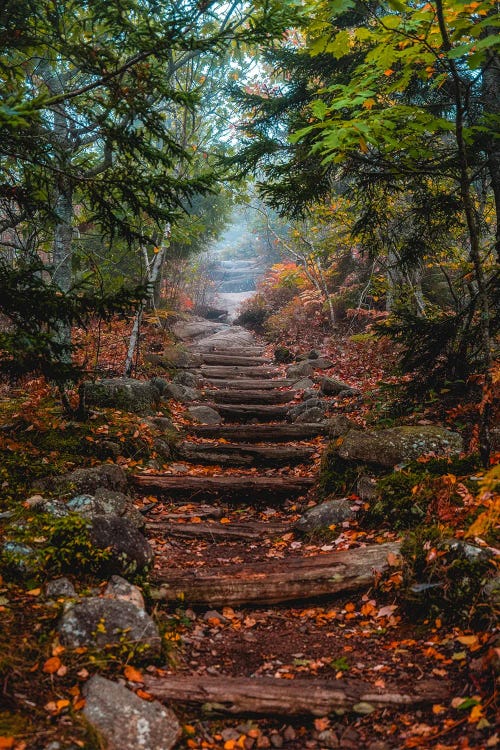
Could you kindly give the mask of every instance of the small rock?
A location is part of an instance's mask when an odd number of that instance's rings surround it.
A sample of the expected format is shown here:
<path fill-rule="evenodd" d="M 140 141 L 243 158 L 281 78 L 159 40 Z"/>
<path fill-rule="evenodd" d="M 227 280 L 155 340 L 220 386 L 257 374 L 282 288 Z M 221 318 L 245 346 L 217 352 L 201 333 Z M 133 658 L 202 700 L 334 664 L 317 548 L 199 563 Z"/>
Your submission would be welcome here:
<path fill-rule="evenodd" d="M 163 433 L 167 433 L 176 431 L 175 425 L 171 419 L 167 417 L 161 416 L 156 416 L 158 417 L 153 417 L 147 420 L 148 424 L 149 424 L 158 430 Z"/>
<path fill-rule="evenodd" d="M 373 741 L 368 745 L 367 750 L 390 750 L 390 746 L 384 741 Z"/>
<path fill-rule="evenodd" d="M 166 440 L 162 438 L 154 438 L 152 449 L 162 460 L 166 461 L 171 458 L 172 452 L 170 446 Z"/>
<path fill-rule="evenodd" d="M 305 401 L 309 400 L 313 398 L 317 398 L 318 396 L 318 390 L 317 392 L 314 388 L 311 388 L 304 390 L 303 397 L 303 401 Z"/>
<path fill-rule="evenodd" d="M 5 541 L 0 548 L 3 555 L 7 555 L 7 561 L 8 567 L 14 570 L 18 576 L 28 577 L 34 573 L 36 569 L 36 554 L 34 549 L 24 544 L 12 541 Z"/>
<path fill-rule="evenodd" d="M 95 674 L 85 685 L 84 692 L 86 702 L 83 712 L 87 720 L 105 740 L 107 750 L 171 750 L 177 742 L 181 733 L 180 725 L 174 713 L 169 709 L 161 705 L 158 701 L 148 702 L 141 699 L 125 687 Z"/>
<path fill-rule="evenodd" d="M 119 444 L 113 441 L 109 440 L 101 440 L 95 444 L 95 456 L 102 460 L 108 459 L 116 460 L 120 454 L 121 450 Z"/>
<path fill-rule="evenodd" d="M 314 372 L 314 370 L 310 363 L 306 361 L 292 365 L 287 368 L 287 378 L 296 378 L 298 379 L 311 376 Z"/>
<path fill-rule="evenodd" d="M 314 383 L 310 378 L 302 378 L 293 383 L 293 388 L 299 390 L 305 390 L 313 387 Z"/>
<path fill-rule="evenodd" d="M 337 736 L 335 732 L 331 729 L 327 729 L 318 733 L 318 737 L 317 738 L 321 744 L 327 748 L 339 748 L 339 741 Z"/>
<path fill-rule="evenodd" d="M 316 351 L 318 350 L 312 349 L 307 356 L 308 359 L 311 360 L 317 360 L 320 356 L 320 352 Z"/>
<path fill-rule="evenodd" d="M 119 465 L 107 463 L 88 468 L 79 468 L 67 474 L 55 477 L 49 477 L 35 483 L 35 486 L 44 489 L 48 488 L 57 489 L 64 491 L 72 490 L 77 494 L 94 494 L 98 488 L 102 487 L 113 490 L 125 492 L 127 488 L 127 478 L 123 469 Z"/>
<path fill-rule="evenodd" d="M 316 531 L 327 528 L 331 525 L 338 525 L 344 521 L 354 519 L 357 510 L 353 510 L 352 505 L 347 499 L 341 498 L 327 501 L 309 509 L 295 524 L 295 528 L 304 533 Z"/>
<path fill-rule="evenodd" d="M 183 371 L 176 374 L 173 379 L 173 382 L 178 384 L 192 388 L 196 388 L 200 382 L 200 378 L 192 372 L 188 371 Z"/>
<path fill-rule="evenodd" d="M 31 508 L 36 508 L 41 506 L 48 501 L 40 494 L 37 494 L 30 497 L 24 501 L 24 506 Z"/>
<path fill-rule="evenodd" d="M 147 650 L 149 655 L 159 655 L 161 648 L 161 638 L 157 627 L 149 615 L 130 601 L 99 597 L 90 597 L 71 603 L 65 610 L 58 624 L 58 631 L 64 645 L 73 648 L 92 646 L 100 648 L 110 645 L 126 643 L 140 648 L 140 652 Z"/>
<path fill-rule="evenodd" d="M 208 424 L 219 424 L 223 421 L 221 415 L 215 410 L 210 407 L 202 405 L 187 408 L 187 413 L 193 421 Z"/>
<path fill-rule="evenodd" d="M 65 503 L 59 500 L 55 499 L 56 500 L 44 500 L 42 504 L 36 506 L 36 509 L 48 514 L 56 518 L 62 518 L 67 516 L 70 512 Z"/>
<path fill-rule="evenodd" d="M 113 575 L 102 594 L 106 597 L 130 602 L 140 609 L 145 609 L 145 602 L 141 590 L 136 586 L 130 583 L 119 575 Z"/>
<path fill-rule="evenodd" d="M 124 515 L 129 505 L 132 504 L 132 499 L 124 493 L 108 489 L 104 487 L 98 487 L 95 492 L 95 499 L 103 509 L 105 515 Z"/>
<path fill-rule="evenodd" d="M 350 429 L 354 429 L 356 427 L 355 423 L 354 423 L 343 415 L 335 415 L 327 420 L 327 424 L 329 432 L 329 436 L 332 438 L 336 438 L 341 436 L 347 433 Z"/>
<path fill-rule="evenodd" d="M 293 422 L 300 423 L 319 423 L 323 421 L 324 417 L 324 408 L 314 407 L 301 413 Z"/>
<path fill-rule="evenodd" d="M 326 406 L 325 402 L 318 398 L 316 393 L 315 398 L 311 398 L 303 402 L 291 407 L 288 411 L 288 417 L 291 421 L 295 421 L 297 417 L 306 411 L 316 407 L 324 410 Z"/>
<path fill-rule="evenodd" d="M 292 741 L 296 739 L 296 732 L 293 726 L 289 725 L 284 729 L 283 735 L 284 739 L 288 741 Z"/>
<path fill-rule="evenodd" d="M 339 380 L 329 377 L 322 377 L 320 381 L 320 389 L 323 394 L 329 396 L 337 395 L 343 391 L 347 390 L 351 390 L 351 386 Z"/>
<path fill-rule="evenodd" d="M 90 532 L 91 541 L 99 549 L 105 550 L 109 549 L 111 553 L 111 558 L 109 562 L 109 567 L 119 573 L 130 574 L 150 568 L 154 555 L 151 546 L 130 520 L 115 516 L 96 516 L 92 521 Z"/>
<path fill-rule="evenodd" d="M 225 617 L 220 613 L 216 610 L 208 610 L 203 616 L 203 620 L 207 622 L 212 619 L 217 619 L 222 623 L 227 623 L 228 621 L 226 617 Z"/>
<path fill-rule="evenodd" d="M 333 367 L 334 363 L 329 359 L 323 357 L 319 357 L 310 361 L 314 369 L 329 369 Z"/>
<path fill-rule="evenodd" d="M 277 734 L 271 734 L 270 739 L 271 745 L 276 748 L 282 748 L 283 746 L 283 737 L 279 734 L 275 733 Z"/>
<path fill-rule="evenodd" d="M 66 598 L 73 598 L 77 596 L 74 586 L 67 577 L 61 577 L 47 582 L 45 585 L 45 593 L 46 597 L 51 599 Z"/>

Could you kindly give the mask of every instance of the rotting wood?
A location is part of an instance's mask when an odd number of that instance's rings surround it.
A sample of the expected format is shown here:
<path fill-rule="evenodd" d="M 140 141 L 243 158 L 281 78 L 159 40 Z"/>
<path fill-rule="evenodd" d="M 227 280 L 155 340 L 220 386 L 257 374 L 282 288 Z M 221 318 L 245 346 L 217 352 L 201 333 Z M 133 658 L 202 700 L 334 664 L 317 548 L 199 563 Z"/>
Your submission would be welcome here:
<path fill-rule="evenodd" d="M 214 409 L 224 418 L 233 421 L 246 421 L 255 419 L 268 421 L 285 420 L 290 410 L 288 406 L 274 405 L 262 405 L 254 404 L 250 405 L 244 404 L 224 404 L 207 402 L 207 405 Z"/>
<path fill-rule="evenodd" d="M 256 367 L 252 368 L 246 367 L 221 367 L 203 365 L 196 371 L 202 376 L 206 378 L 235 379 L 241 377 L 246 379 L 250 378 L 263 379 L 270 379 L 282 375 L 278 370 L 268 367 Z"/>
<path fill-rule="evenodd" d="M 188 434 L 206 439 L 215 438 L 224 439 L 239 442 L 263 443 L 268 442 L 284 442 L 296 440 L 305 440 L 314 438 L 318 436 L 327 436 L 331 432 L 328 423 L 301 423 L 299 424 L 279 424 L 273 425 L 265 424 L 243 425 L 193 425 L 186 429 Z"/>
<path fill-rule="evenodd" d="M 168 675 L 160 677 L 144 675 L 144 686 L 148 693 L 161 701 L 181 703 L 202 704 L 206 712 L 236 715 L 285 716 L 297 716 L 310 715 L 320 717 L 351 712 L 365 714 L 372 710 L 393 708 L 405 709 L 438 703 L 445 703 L 449 696 L 446 686 L 436 680 L 424 680 L 418 684 L 417 690 L 409 692 L 400 692 L 397 687 L 378 688 L 366 682 L 345 679 L 337 681 L 294 679 L 228 677 L 224 675 L 213 677 L 205 675 Z"/>
<path fill-rule="evenodd" d="M 287 498 L 305 494 L 314 485 L 314 478 L 308 477 L 231 475 L 219 476 L 167 475 L 136 475 L 133 479 L 135 486 L 143 492 L 177 496 L 188 496 L 201 499 L 217 495 L 236 502 L 244 498 L 250 501 L 257 498 L 261 501 L 263 495 L 266 503 L 281 502 Z"/>
<path fill-rule="evenodd" d="M 219 523 L 171 523 L 159 521 L 153 521 L 146 524 L 147 531 L 155 535 L 175 536 L 206 539 L 217 541 L 226 540 L 238 540 L 255 541 L 277 537 L 292 530 L 291 524 L 278 524 L 267 522 L 255 522 L 223 524 Z"/>
<path fill-rule="evenodd" d="M 296 445 L 277 446 L 273 444 L 260 446 L 242 443 L 201 443 L 183 442 L 177 449 L 180 457 L 186 460 L 202 463 L 212 463 L 226 465 L 247 465 L 264 465 L 277 467 L 300 463 L 310 460 L 315 451 L 315 447 Z"/>
<path fill-rule="evenodd" d="M 266 390 L 262 391 L 256 390 L 209 390 L 205 391 L 205 396 L 215 402 L 220 404 L 271 405 L 287 404 L 294 400 L 295 392 L 290 390 L 285 391 L 277 390 Z"/>
<path fill-rule="evenodd" d="M 265 605 L 329 596 L 365 588 L 373 584 L 375 571 L 384 571 L 388 567 L 387 556 L 399 554 L 399 543 L 386 543 L 378 545 L 310 557 L 297 557 L 263 563 L 224 566 L 213 569 L 204 568 L 185 571 L 168 569 L 157 573 L 155 580 L 160 585 L 155 594 L 156 598 L 168 601 L 182 600 L 192 605 L 223 606 L 239 606 L 244 604 Z"/>

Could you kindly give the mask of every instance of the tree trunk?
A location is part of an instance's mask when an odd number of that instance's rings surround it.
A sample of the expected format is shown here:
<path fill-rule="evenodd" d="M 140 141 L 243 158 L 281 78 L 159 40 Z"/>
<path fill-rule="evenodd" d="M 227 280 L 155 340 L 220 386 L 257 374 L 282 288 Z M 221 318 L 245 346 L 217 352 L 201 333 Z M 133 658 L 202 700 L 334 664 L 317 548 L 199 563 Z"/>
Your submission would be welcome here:
<path fill-rule="evenodd" d="M 262 421 L 272 421 L 285 420 L 289 412 L 289 406 L 273 405 L 250 405 L 242 404 L 234 405 L 215 403 L 207 403 L 207 405 L 219 412 L 222 417 L 235 421 L 247 421 L 255 419 Z"/>
<path fill-rule="evenodd" d="M 216 366 L 202 365 L 198 372 L 205 378 L 226 379 L 244 378 L 269 379 L 282 374 L 276 369 L 270 369 L 270 366 L 264 367 L 256 367 L 252 368 L 248 367 L 232 366 Z"/>
<path fill-rule="evenodd" d="M 401 692 L 395 687 L 378 688 L 370 684 L 350 679 L 335 680 L 301 679 L 290 680 L 271 678 L 220 677 L 173 675 L 158 677 L 146 675 L 144 685 L 147 692 L 161 701 L 169 702 L 202 704 L 202 710 L 208 713 L 239 715 L 279 716 L 284 718 L 308 715 L 320 717 L 349 712 L 364 714 L 377 709 L 390 709 L 407 710 L 414 707 L 448 702 L 450 692 L 441 680 L 423 680 L 410 691 Z"/>
<path fill-rule="evenodd" d="M 238 442 L 285 442 L 293 440 L 303 440 L 312 439 L 321 435 L 329 436 L 331 430 L 327 422 L 326 423 L 265 425 L 260 424 L 252 425 L 195 425 L 185 428 L 189 434 L 203 438 L 221 438 Z"/>
<path fill-rule="evenodd" d="M 231 565 L 210 569 L 202 568 L 186 571 L 167 569 L 158 571 L 154 580 L 161 585 L 154 596 L 159 599 L 172 602 L 181 600 L 189 604 L 209 607 L 255 605 L 260 606 L 326 597 L 367 588 L 373 585 L 375 572 L 388 569 L 387 554 L 396 555 L 400 552 L 397 542 L 372 546 L 310 557 L 297 557 L 263 563 Z"/>
<path fill-rule="evenodd" d="M 491 50 L 483 70 L 482 82 L 483 98 L 483 106 L 485 115 L 492 118 L 491 125 L 492 130 L 498 129 L 498 124 L 500 116 L 500 57 Z M 500 260 L 500 141 L 494 134 L 487 138 L 488 167 L 495 204 L 496 222 L 495 250 L 497 259 Z M 492 29 L 491 33 L 495 33 Z"/>
<path fill-rule="evenodd" d="M 205 397 L 219 404 L 247 404 L 274 405 L 287 404 L 294 400 L 295 391 L 281 391 L 276 389 L 275 391 L 266 390 L 262 391 L 254 390 L 209 390 L 205 391 Z"/>
<path fill-rule="evenodd" d="M 310 461 L 316 449 L 315 447 L 301 446 L 276 446 L 272 445 L 256 446 L 250 444 L 202 443 L 183 442 L 179 447 L 178 451 L 181 458 L 199 463 L 214 463 L 223 465 L 265 465 L 273 467 L 283 466 Z"/>
<path fill-rule="evenodd" d="M 176 536 L 198 539 L 207 539 L 213 541 L 232 541 L 236 540 L 253 541 L 276 538 L 292 530 L 290 524 L 275 524 L 267 522 L 256 522 L 221 524 L 217 522 L 207 523 L 152 522 L 147 523 L 146 529 L 156 537 L 160 535 L 165 537 Z"/>

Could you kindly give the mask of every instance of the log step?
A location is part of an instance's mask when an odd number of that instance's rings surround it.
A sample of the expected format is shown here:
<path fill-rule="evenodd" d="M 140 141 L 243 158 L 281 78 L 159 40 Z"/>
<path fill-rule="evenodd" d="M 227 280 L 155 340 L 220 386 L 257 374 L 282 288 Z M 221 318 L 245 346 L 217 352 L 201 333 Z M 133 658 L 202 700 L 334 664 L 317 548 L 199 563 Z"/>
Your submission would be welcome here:
<path fill-rule="evenodd" d="M 198 371 L 200 375 L 206 378 L 227 379 L 235 379 L 240 377 L 244 378 L 269 379 L 282 374 L 277 370 L 266 367 L 255 367 L 251 368 L 234 366 L 230 367 L 226 366 L 216 366 L 202 365 Z"/>
<path fill-rule="evenodd" d="M 220 404 L 261 404 L 276 405 L 288 403 L 294 400 L 295 392 L 290 390 L 286 391 L 277 390 L 267 390 L 262 391 L 256 390 L 231 390 L 227 391 L 221 390 L 209 390 L 205 391 L 205 396 Z"/>
<path fill-rule="evenodd" d="M 325 423 L 302 423 L 300 424 L 281 424 L 273 425 L 265 424 L 243 425 L 193 425 L 188 427 L 188 434 L 207 439 L 216 438 L 245 443 L 283 442 L 312 439 L 318 436 L 328 436 L 331 428 Z"/>
<path fill-rule="evenodd" d="M 264 501 L 268 504 L 274 502 L 281 502 L 288 498 L 305 495 L 315 482 L 314 478 L 306 477 L 271 476 L 265 477 L 243 475 L 233 476 L 146 475 L 138 475 L 133 478 L 134 483 L 138 490 L 148 493 L 153 493 L 175 497 L 179 496 L 202 500 L 215 495 L 223 497 L 228 501 Z"/>
<path fill-rule="evenodd" d="M 203 443 L 183 442 L 178 449 L 179 457 L 190 462 L 238 466 L 245 465 L 285 466 L 309 461 L 316 449 L 308 446 L 280 446 L 270 445 L 258 446 L 242 443 Z"/>
<path fill-rule="evenodd" d="M 241 379 L 228 380 L 213 378 L 215 379 L 205 378 L 201 386 L 207 388 L 215 386 L 219 389 L 254 390 L 272 390 L 282 388 L 291 387 L 297 381 L 293 379 L 247 379 L 242 377 Z"/>
<path fill-rule="evenodd" d="M 374 572 L 387 570 L 387 554 L 395 555 L 399 554 L 399 543 L 386 543 L 310 557 L 289 557 L 285 560 L 261 563 L 230 565 L 211 569 L 203 568 L 182 571 L 169 568 L 158 572 L 154 580 L 161 585 L 154 597 L 168 601 L 182 600 L 192 605 L 223 606 L 266 605 L 331 596 L 368 587 L 373 584 Z"/>
<path fill-rule="evenodd" d="M 378 688 L 369 683 L 350 679 L 328 681 L 299 679 L 289 680 L 265 677 L 256 678 L 198 675 L 169 675 L 158 677 L 144 674 L 144 686 L 147 692 L 160 701 L 180 703 L 202 704 L 205 711 L 233 715 L 283 717 L 307 715 L 321 717 L 349 712 L 364 714 L 370 709 L 391 709 L 406 710 L 411 707 L 446 703 L 449 698 L 449 692 L 443 681 L 428 679 L 420 681 L 416 690 L 400 692 L 397 687 L 388 685 L 384 688 Z"/>
<path fill-rule="evenodd" d="M 173 523 L 152 521 L 146 524 L 147 530 L 156 536 L 160 534 L 168 536 L 207 539 L 215 541 L 232 541 L 236 540 L 251 541 L 274 538 L 291 531 L 291 526 L 287 524 L 275 524 L 267 522 L 237 523 L 224 524 L 218 523 Z"/>
<path fill-rule="evenodd" d="M 272 364 L 268 357 L 239 356 L 232 353 L 220 354 L 222 353 L 200 353 L 204 363 L 208 365 L 223 366 L 227 365 L 232 366 L 240 366 L 247 367 L 267 365 L 269 366 Z"/>
<path fill-rule="evenodd" d="M 207 405 L 216 410 L 224 419 L 228 419 L 235 422 L 241 421 L 245 422 L 253 419 L 257 419 L 261 421 L 266 421 L 285 420 L 289 411 L 289 406 L 271 405 L 224 404 L 207 402 Z"/>

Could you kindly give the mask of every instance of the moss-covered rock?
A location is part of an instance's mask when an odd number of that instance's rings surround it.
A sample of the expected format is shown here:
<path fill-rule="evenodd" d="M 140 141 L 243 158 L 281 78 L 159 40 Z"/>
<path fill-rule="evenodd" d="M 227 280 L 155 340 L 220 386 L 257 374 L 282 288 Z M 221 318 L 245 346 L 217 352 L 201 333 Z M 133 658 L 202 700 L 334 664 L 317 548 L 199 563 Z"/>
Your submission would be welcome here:
<path fill-rule="evenodd" d="M 90 407 L 112 408 L 141 415 L 150 415 L 158 410 L 160 402 L 160 393 L 153 383 L 127 378 L 113 378 L 99 381 L 94 383 L 88 381 L 82 385 L 86 404 Z"/>
<path fill-rule="evenodd" d="M 406 426 L 377 430 L 352 430 L 347 433 L 338 449 L 338 455 L 345 460 L 369 463 L 388 468 L 417 459 L 421 456 L 430 453 L 440 456 L 458 455 L 464 449 L 461 436 L 444 428 L 443 427 L 427 426 Z"/>

